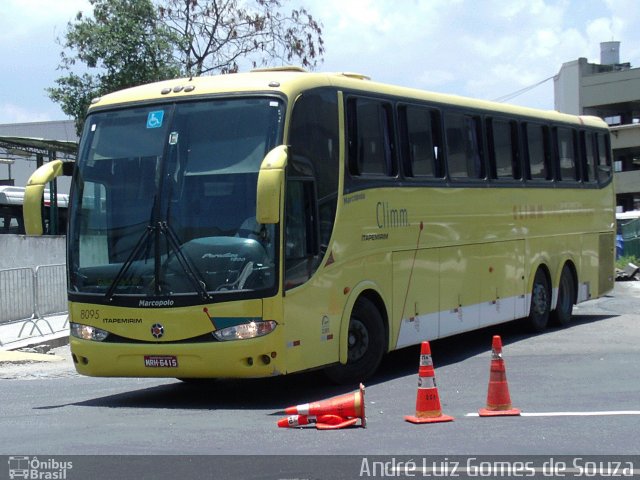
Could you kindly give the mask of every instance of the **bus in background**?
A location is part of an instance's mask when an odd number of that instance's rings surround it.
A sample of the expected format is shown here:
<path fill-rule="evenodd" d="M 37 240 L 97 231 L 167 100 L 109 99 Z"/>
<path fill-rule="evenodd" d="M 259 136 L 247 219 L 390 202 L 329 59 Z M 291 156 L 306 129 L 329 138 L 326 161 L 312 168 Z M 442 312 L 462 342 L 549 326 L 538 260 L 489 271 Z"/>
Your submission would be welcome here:
<path fill-rule="evenodd" d="M 363 75 L 308 73 L 290 67 L 238 74 L 167 81 L 109 94 L 93 102 L 85 123 L 73 179 L 69 217 L 68 254 L 71 349 L 77 371 L 85 375 L 188 378 L 262 377 L 321 368 L 337 382 L 356 382 L 372 375 L 387 351 L 523 317 L 532 330 L 542 331 L 549 321 L 565 326 L 571 319 L 573 304 L 604 295 L 613 288 L 615 221 L 608 125 L 596 117 L 572 116 L 375 83 Z M 26 229 L 38 234 L 37 207 Z M 39 189 L 55 174 L 39 173 Z"/>
<path fill-rule="evenodd" d="M 0 186 L 0 234 L 25 234 L 25 230 L 23 218 L 23 206 L 25 191 L 25 187 L 7 186 Z M 68 202 L 68 194 L 57 194 L 57 222 L 51 223 L 51 215 L 55 214 L 50 207 L 51 203 L 50 194 L 49 190 L 44 190 L 44 198 L 43 205 L 44 213 L 42 217 L 44 220 L 44 233 L 54 235 L 64 235 L 66 232 L 66 222 Z M 52 227 L 55 224 L 57 228 Z"/>

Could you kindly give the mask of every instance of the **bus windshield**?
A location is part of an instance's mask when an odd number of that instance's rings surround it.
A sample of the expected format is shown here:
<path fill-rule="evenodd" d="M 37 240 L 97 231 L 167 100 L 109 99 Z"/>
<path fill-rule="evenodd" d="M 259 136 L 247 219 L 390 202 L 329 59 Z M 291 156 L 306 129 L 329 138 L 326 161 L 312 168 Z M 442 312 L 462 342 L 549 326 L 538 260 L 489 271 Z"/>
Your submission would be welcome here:
<path fill-rule="evenodd" d="M 119 295 L 168 296 L 176 294 L 199 295 L 208 299 L 216 292 L 248 292 L 273 288 L 275 281 L 275 229 L 273 225 L 258 225 L 255 219 L 257 177 L 263 157 L 282 139 L 283 103 L 275 98 L 235 98 L 146 106 L 94 113 L 87 118 L 72 190 L 74 200 L 69 229 L 69 267 L 71 292 L 102 295 L 111 300 Z"/>

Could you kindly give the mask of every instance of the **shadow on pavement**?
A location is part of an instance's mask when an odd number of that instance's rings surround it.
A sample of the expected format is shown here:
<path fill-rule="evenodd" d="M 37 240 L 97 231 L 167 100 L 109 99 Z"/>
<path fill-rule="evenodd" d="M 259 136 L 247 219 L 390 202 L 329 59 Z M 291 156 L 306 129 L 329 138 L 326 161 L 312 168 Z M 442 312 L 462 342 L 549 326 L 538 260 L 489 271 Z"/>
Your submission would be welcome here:
<path fill-rule="evenodd" d="M 270 415 L 281 415 L 285 407 L 327 398 L 357 390 L 357 384 L 344 386 L 334 385 L 319 371 L 301 373 L 264 379 L 171 381 L 163 384 L 63 405 L 43 406 L 38 409 L 52 409 L 70 406 L 113 408 L 184 409 L 213 410 L 263 410 L 276 411 Z M 460 362 L 474 356 L 490 352 L 492 335 L 501 335 L 505 346 L 539 335 L 544 335 L 558 330 L 553 327 L 539 334 L 525 333 L 520 320 L 430 342 L 436 368 Z M 420 347 L 417 345 L 393 352 L 386 356 L 376 374 L 364 384 L 369 386 L 383 383 L 407 376 L 417 375 Z M 616 315 L 576 315 L 567 329 L 611 318 Z"/>

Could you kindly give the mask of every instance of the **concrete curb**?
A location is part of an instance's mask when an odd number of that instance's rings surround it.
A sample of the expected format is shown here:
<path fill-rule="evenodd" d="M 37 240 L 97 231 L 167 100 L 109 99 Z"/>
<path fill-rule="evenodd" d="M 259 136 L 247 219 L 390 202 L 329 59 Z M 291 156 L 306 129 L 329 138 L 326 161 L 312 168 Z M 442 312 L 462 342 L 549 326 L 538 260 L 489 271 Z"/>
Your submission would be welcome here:
<path fill-rule="evenodd" d="M 63 331 L 41 337 L 31 337 L 23 340 L 10 343 L 5 345 L 0 349 L 0 353 L 7 351 L 13 351 L 30 349 L 39 353 L 45 353 L 52 349 L 60 347 L 69 344 L 69 335 L 67 331 Z"/>
<path fill-rule="evenodd" d="M 43 337 L 33 337 L 20 342 L 14 342 L 20 345 L 15 348 L 11 345 L 9 350 L 13 350 L 33 348 L 40 350 L 46 351 L 69 344 L 69 335 L 67 331 L 59 332 Z"/>
<path fill-rule="evenodd" d="M 0 351 L 0 368 L 3 364 L 10 363 L 14 364 L 17 363 L 50 362 L 60 362 L 66 360 L 62 357 L 57 355 L 16 351 Z"/>
<path fill-rule="evenodd" d="M 38 353 L 45 353 L 53 348 L 56 348 L 68 344 L 69 338 L 68 314 L 61 314 L 34 320 L 27 320 L 5 324 L 0 324 L 0 340 L 2 343 L 0 346 L 0 351 L 13 351 L 21 349 L 33 349 Z M 38 334 L 33 335 L 37 322 L 40 322 L 40 328 L 38 328 Z M 40 334 L 42 330 L 48 330 L 52 333 Z M 27 329 L 25 336 L 23 331 L 26 326 Z M 29 334 L 29 328 L 32 328 Z"/>

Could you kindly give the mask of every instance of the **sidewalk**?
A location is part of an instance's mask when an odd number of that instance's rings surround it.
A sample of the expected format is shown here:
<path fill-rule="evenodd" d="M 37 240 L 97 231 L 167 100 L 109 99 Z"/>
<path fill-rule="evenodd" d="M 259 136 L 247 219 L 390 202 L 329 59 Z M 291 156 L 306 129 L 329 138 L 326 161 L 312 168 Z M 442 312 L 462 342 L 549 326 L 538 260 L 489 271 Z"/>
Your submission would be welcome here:
<path fill-rule="evenodd" d="M 0 365 L 4 362 L 27 362 L 42 361 L 51 362 L 59 361 L 60 357 L 45 354 L 48 350 L 68 344 L 69 338 L 68 313 L 33 320 L 31 319 L 5 324 L 0 324 Z M 17 351 L 27 349 L 31 351 Z"/>

